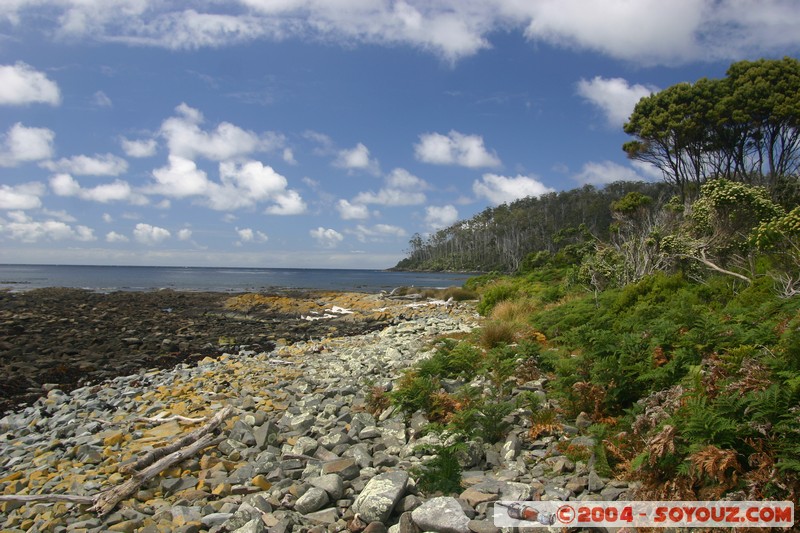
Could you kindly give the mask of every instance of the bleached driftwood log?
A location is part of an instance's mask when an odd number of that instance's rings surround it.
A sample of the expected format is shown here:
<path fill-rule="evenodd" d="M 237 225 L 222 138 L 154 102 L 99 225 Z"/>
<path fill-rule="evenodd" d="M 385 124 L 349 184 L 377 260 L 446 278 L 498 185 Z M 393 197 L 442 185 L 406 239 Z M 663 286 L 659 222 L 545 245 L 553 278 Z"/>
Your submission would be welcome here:
<path fill-rule="evenodd" d="M 130 473 L 131 477 L 119 485 L 91 496 L 60 494 L 18 495 L 0 495 L 0 502 L 47 503 L 65 502 L 91 506 L 89 510 L 95 512 L 100 516 L 107 514 L 121 501 L 135 494 L 143 484 L 171 466 L 182 461 L 207 447 L 219 442 L 222 439 L 211 434 L 233 411 L 233 407 L 228 405 L 211 418 L 208 423 L 170 445 L 154 449 L 134 463 L 126 466 L 123 473 Z"/>
<path fill-rule="evenodd" d="M 232 406 L 228 405 L 219 412 L 213 417 L 203 426 L 176 441 L 172 444 L 162 447 L 153 449 L 135 462 L 130 464 L 123 465 L 117 470 L 123 474 L 133 474 L 137 471 L 150 465 L 161 458 L 166 456 L 186 446 L 214 430 L 230 415 L 233 410 Z"/>

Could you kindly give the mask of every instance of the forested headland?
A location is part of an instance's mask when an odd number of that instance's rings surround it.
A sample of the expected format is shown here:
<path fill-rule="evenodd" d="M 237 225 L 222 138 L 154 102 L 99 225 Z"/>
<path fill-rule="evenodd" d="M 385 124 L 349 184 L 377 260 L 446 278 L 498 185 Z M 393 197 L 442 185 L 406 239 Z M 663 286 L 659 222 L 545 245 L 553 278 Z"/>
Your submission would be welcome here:
<path fill-rule="evenodd" d="M 557 404 L 528 404 L 532 438 L 549 434 L 564 439 L 563 424 L 576 426 L 592 438 L 566 450 L 591 461 L 596 470 L 636 482 L 636 498 L 674 500 L 797 500 L 800 495 L 800 111 L 800 63 L 795 58 L 735 62 L 724 77 L 679 84 L 639 100 L 624 129 L 633 139 L 622 147 L 632 159 L 654 164 L 664 175 L 660 183 L 615 183 L 601 189 L 590 187 L 525 199 L 489 210 L 425 238 L 414 236 L 409 255 L 398 268 L 470 270 L 490 272 L 470 280 L 465 287 L 479 296 L 478 311 L 487 318 L 479 337 L 455 340 L 443 346 L 437 368 L 419 367 L 393 394 L 403 398 L 434 390 L 426 401 L 449 405 L 444 421 L 448 430 L 470 434 L 470 422 L 497 420 L 514 409 L 501 386 L 509 380 L 543 379 L 559 398 Z M 473 368 L 473 363 L 497 385 L 476 402 L 467 392 L 436 393 L 438 380 L 456 368 Z"/>

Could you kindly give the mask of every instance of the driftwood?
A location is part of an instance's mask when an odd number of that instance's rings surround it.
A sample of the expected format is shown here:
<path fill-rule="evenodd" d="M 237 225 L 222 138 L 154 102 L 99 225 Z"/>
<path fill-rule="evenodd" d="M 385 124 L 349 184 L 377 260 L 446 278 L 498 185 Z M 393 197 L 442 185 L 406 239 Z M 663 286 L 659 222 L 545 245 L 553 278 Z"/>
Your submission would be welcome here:
<path fill-rule="evenodd" d="M 211 418 L 208 423 L 189 434 L 181 438 L 172 444 L 162 447 L 154 449 L 149 452 L 135 462 L 130 464 L 123 465 L 117 470 L 123 474 L 134 474 L 136 471 L 149 466 L 158 460 L 186 446 L 202 437 L 215 429 L 231 414 L 233 407 L 228 405 L 221 411 Z"/>
<path fill-rule="evenodd" d="M 135 473 L 128 480 L 117 486 L 97 494 L 93 499 L 93 504 L 89 511 L 95 511 L 100 516 L 107 514 L 122 500 L 136 493 L 140 486 L 174 464 L 182 461 L 214 443 L 218 439 L 212 435 L 204 435 L 198 440 L 186 447 L 162 458 L 143 470 Z"/>
<path fill-rule="evenodd" d="M 94 496 L 89 496 L 58 494 L 43 494 L 39 495 L 0 495 L 0 502 L 8 502 L 39 503 L 56 503 L 61 502 L 74 503 L 84 505 L 92 505 L 94 502 Z"/>
<path fill-rule="evenodd" d="M 233 411 L 233 407 L 228 405 L 210 419 L 208 423 L 170 445 L 152 450 L 134 463 L 118 470 L 122 473 L 130 473 L 131 477 L 119 485 L 91 496 L 60 494 L 18 495 L 0 495 L 0 501 L 31 503 L 35 502 L 48 503 L 64 502 L 91 506 L 89 510 L 103 516 L 113 510 L 119 502 L 136 493 L 143 484 L 171 466 L 182 461 L 203 449 L 221 441 L 221 438 L 211 434 Z"/>

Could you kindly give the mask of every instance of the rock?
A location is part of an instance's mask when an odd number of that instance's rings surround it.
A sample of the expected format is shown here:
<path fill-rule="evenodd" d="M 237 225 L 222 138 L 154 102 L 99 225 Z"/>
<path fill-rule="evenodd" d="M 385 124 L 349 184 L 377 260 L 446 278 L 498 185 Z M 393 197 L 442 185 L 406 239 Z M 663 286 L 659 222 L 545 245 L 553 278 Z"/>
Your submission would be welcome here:
<path fill-rule="evenodd" d="M 613 501 L 617 499 L 622 493 L 627 492 L 628 488 L 622 488 L 607 486 L 600 491 L 600 496 L 606 501 Z"/>
<path fill-rule="evenodd" d="M 386 527 L 382 522 L 375 521 L 368 524 L 367 526 L 363 531 L 363 533 L 387 533 L 388 531 Z"/>
<path fill-rule="evenodd" d="M 243 526 L 233 531 L 233 533 L 266 533 L 268 530 L 266 526 L 263 521 L 259 518 L 254 518 L 248 522 Z"/>
<path fill-rule="evenodd" d="M 486 520 L 470 520 L 468 526 L 471 531 L 475 533 L 500 533 L 501 530 L 492 523 L 492 521 Z"/>
<path fill-rule="evenodd" d="M 552 464 L 552 469 L 555 474 L 561 474 L 575 471 L 575 465 L 572 461 L 565 457 L 561 456 L 555 459 Z"/>
<path fill-rule="evenodd" d="M 378 475 L 371 479 L 355 501 L 353 505 L 353 511 L 361 516 L 366 522 L 386 522 L 395 506 L 403 495 L 407 485 L 409 477 L 405 471 L 395 471 Z"/>
<path fill-rule="evenodd" d="M 465 501 L 474 508 L 479 504 L 499 500 L 500 498 L 498 493 L 486 493 L 476 489 L 474 487 L 470 487 L 460 494 L 459 498 Z"/>
<path fill-rule="evenodd" d="M 412 512 L 412 519 L 415 525 L 423 531 L 431 531 L 441 533 L 467 533 L 470 531 L 469 526 L 470 519 L 467 517 L 458 501 L 454 498 L 442 496 L 431 499 L 426 502 Z"/>
<path fill-rule="evenodd" d="M 294 509 L 301 514 L 307 514 L 318 510 L 325 506 L 330 500 L 326 491 L 317 487 L 312 487 L 295 502 Z"/>
<path fill-rule="evenodd" d="M 339 519 L 339 512 L 334 508 L 328 508 L 305 514 L 305 519 L 318 524 L 335 524 Z"/>
<path fill-rule="evenodd" d="M 337 474 L 327 474 L 322 476 L 310 478 L 306 481 L 313 486 L 324 490 L 332 501 L 341 499 L 344 493 L 344 484 L 342 478 Z"/>
<path fill-rule="evenodd" d="M 588 476 L 587 488 L 589 492 L 600 492 L 605 486 L 605 484 L 597 473 L 593 470 L 591 470 Z"/>
<path fill-rule="evenodd" d="M 584 431 L 590 427 L 593 423 L 591 419 L 587 413 L 581 412 L 577 417 L 575 421 L 575 425 L 580 431 Z"/>
<path fill-rule="evenodd" d="M 265 450 L 269 445 L 276 445 L 279 432 L 278 427 L 271 420 L 254 429 L 253 434 L 255 441 L 255 445 L 260 449 Z"/>
<path fill-rule="evenodd" d="M 330 461 L 323 464 L 322 470 L 322 474 L 339 474 L 343 480 L 350 480 L 358 477 L 360 471 L 359 466 L 355 460 L 351 458 L 344 458 L 338 460 Z"/>
<path fill-rule="evenodd" d="M 201 518 L 201 522 L 208 528 L 220 525 L 232 517 L 234 515 L 231 513 L 211 513 L 206 515 Z"/>
<path fill-rule="evenodd" d="M 500 453 L 502 458 L 505 463 L 509 463 L 515 461 L 518 456 L 520 452 L 521 446 L 519 439 L 515 435 L 511 435 L 506 440 Z"/>
<path fill-rule="evenodd" d="M 470 487 L 471 491 L 467 496 L 472 499 L 484 499 L 485 501 L 504 500 L 529 500 L 532 496 L 532 492 L 531 487 L 527 484 L 509 481 L 495 480 L 488 479 L 479 482 Z M 486 499 L 494 495 L 498 496 L 494 500 Z M 462 492 L 462 499 L 469 501 Z M 481 494 L 485 496 L 478 496 Z"/>

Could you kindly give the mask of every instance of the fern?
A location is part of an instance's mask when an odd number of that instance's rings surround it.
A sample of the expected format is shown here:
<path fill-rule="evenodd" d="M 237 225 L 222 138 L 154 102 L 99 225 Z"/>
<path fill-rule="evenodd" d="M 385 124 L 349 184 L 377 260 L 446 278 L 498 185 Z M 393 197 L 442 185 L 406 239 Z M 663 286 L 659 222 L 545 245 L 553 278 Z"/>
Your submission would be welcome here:
<path fill-rule="evenodd" d="M 721 414 L 709 404 L 704 397 L 689 399 L 686 404 L 686 417 L 683 423 L 681 433 L 691 446 L 715 445 L 722 448 L 729 448 L 734 447 L 738 440 L 739 424 Z"/>

